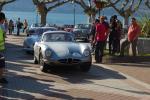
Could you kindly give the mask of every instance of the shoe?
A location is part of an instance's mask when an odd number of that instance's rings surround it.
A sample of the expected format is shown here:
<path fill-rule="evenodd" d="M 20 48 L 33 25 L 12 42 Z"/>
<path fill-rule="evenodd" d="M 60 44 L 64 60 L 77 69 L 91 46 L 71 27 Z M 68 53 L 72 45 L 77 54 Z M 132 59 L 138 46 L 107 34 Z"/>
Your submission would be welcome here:
<path fill-rule="evenodd" d="M 7 78 L 1 78 L 0 81 L 0 83 L 5 84 L 9 83 L 8 82 L 6 79 Z"/>

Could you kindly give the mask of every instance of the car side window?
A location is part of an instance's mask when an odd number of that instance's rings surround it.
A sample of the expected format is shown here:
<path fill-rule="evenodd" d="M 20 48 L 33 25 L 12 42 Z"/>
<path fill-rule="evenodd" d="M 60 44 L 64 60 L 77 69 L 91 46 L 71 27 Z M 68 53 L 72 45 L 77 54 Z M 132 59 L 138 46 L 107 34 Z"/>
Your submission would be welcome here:
<path fill-rule="evenodd" d="M 42 41 L 46 42 L 46 36 L 45 34 L 41 40 Z"/>

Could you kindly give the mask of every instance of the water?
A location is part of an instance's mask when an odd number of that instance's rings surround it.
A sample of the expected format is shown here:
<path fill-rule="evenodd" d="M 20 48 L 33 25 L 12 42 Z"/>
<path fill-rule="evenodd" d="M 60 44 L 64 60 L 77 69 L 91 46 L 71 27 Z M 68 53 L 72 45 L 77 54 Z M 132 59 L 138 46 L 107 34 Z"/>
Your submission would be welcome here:
<path fill-rule="evenodd" d="M 9 19 L 13 19 L 15 23 L 19 16 L 21 19 L 22 22 L 25 19 L 27 19 L 30 26 L 33 23 L 40 23 L 40 16 L 36 13 L 38 12 L 23 12 L 19 11 L 21 12 L 15 11 L 4 11 L 6 15 L 7 18 Z M 74 22 L 74 13 L 70 14 L 62 13 L 51 13 L 49 12 L 47 16 L 47 23 L 52 24 L 58 24 L 62 25 L 63 24 L 72 24 L 73 26 Z M 75 24 L 83 24 L 88 23 L 88 16 L 83 13 L 81 14 L 77 14 L 76 12 L 75 17 Z M 118 16 L 118 20 L 119 18 L 122 22 L 123 18 L 119 16 Z M 107 15 L 108 19 L 109 19 L 111 15 Z"/>
<path fill-rule="evenodd" d="M 40 23 L 40 16 L 35 12 L 24 12 L 8 11 L 4 11 L 6 15 L 7 19 L 12 19 L 15 23 L 16 21 L 20 16 L 21 21 L 24 21 L 22 20 L 27 19 L 30 26 L 32 23 Z M 74 15 L 73 13 L 71 14 L 55 13 L 48 13 L 47 18 L 47 23 L 52 24 L 58 24 L 62 25 L 65 24 L 72 24 L 73 26 L 74 22 Z M 75 14 L 75 23 L 77 24 L 84 23 L 88 23 L 88 17 L 86 15 L 82 14 Z"/>

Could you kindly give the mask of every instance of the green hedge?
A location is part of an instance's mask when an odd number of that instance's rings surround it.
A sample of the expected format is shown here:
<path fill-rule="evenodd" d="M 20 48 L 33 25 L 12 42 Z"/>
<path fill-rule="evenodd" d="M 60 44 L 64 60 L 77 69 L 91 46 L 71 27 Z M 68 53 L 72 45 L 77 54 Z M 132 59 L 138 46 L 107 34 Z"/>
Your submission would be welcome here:
<path fill-rule="evenodd" d="M 141 33 L 140 37 L 150 37 L 150 19 L 149 15 L 146 15 L 145 13 L 145 15 L 141 17 L 139 22 L 142 29 L 142 35 Z"/>

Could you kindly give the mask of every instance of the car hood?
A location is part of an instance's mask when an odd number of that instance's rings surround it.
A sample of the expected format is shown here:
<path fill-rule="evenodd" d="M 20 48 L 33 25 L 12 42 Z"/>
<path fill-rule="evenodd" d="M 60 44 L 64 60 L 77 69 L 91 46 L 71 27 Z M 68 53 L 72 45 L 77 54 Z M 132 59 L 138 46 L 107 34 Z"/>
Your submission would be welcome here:
<path fill-rule="evenodd" d="M 59 57 L 71 56 L 75 54 L 79 56 L 81 56 L 81 54 L 85 48 L 85 46 L 81 44 L 72 42 L 46 42 L 45 45 L 46 45 Z"/>

